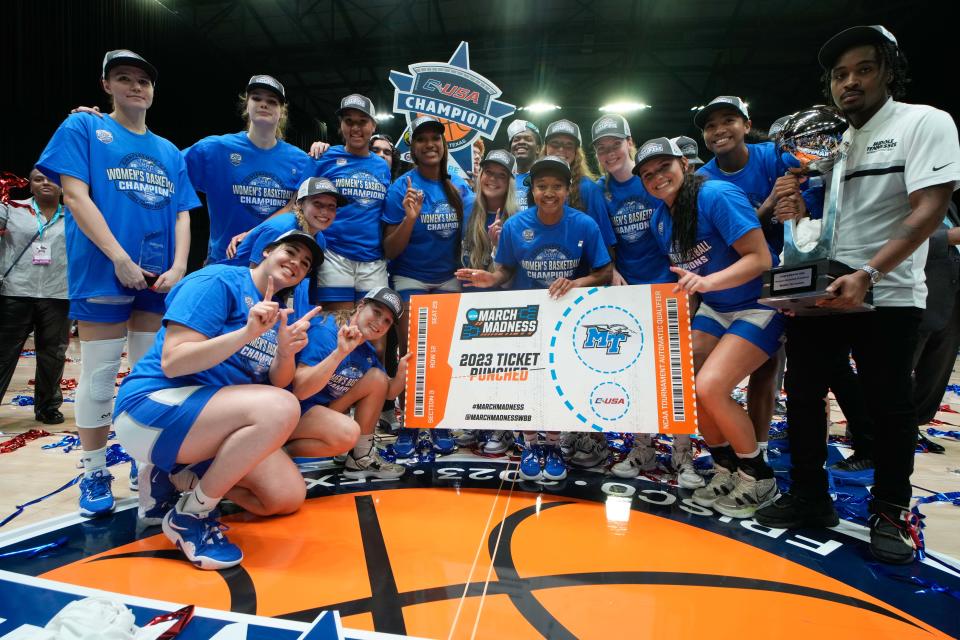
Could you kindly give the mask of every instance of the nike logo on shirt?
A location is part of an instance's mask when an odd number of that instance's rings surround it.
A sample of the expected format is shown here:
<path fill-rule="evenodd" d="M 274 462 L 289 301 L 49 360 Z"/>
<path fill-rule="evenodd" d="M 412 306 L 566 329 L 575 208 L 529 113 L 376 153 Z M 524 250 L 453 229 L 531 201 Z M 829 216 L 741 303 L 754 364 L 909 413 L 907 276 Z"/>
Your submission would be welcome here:
<path fill-rule="evenodd" d="M 951 162 L 938 167 L 934 167 L 931 169 L 935 172 L 940 170 L 954 163 L 952 162 Z"/>

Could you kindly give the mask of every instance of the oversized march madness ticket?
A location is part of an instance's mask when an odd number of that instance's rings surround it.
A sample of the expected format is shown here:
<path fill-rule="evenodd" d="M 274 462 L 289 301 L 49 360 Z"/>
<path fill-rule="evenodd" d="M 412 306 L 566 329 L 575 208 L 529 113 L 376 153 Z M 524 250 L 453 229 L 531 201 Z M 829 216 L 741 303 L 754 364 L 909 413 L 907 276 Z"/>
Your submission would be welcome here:
<path fill-rule="evenodd" d="M 534 430 L 693 433 L 697 426 L 688 300 L 685 293 L 673 294 L 674 284 L 574 289 L 558 300 L 551 300 L 546 290 L 509 291 L 413 296 L 410 307 L 409 349 L 413 356 L 408 368 L 405 425 L 412 428 L 456 428 Z"/>

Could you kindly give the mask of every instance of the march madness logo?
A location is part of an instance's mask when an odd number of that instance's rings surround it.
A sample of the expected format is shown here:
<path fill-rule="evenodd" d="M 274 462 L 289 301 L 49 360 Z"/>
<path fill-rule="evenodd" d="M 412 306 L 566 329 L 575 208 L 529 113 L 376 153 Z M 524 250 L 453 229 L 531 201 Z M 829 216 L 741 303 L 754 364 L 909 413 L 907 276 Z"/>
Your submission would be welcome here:
<path fill-rule="evenodd" d="M 460 340 L 467 340 L 479 338 L 526 337 L 534 335 L 538 328 L 539 305 L 529 305 L 522 307 L 515 307 L 480 309 L 473 308 L 468 310 L 466 314 L 467 323 L 462 325 Z"/>
<path fill-rule="evenodd" d="M 496 99 L 503 93 L 496 85 L 469 68 L 469 44 L 462 41 L 448 62 L 422 62 L 409 65 L 409 74 L 397 71 L 390 71 L 389 80 L 395 88 L 393 112 L 406 114 L 408 125 L 418 117 L 424 115 L 436 116 L 445 126 L 445 134 L 451 158 L 462 172 L 472 171 L 472 144 L 480 136 L 493 140 L 502 120 L 515 112 L 515 106 Z M 396 148 L 402 154 L 409 151 L 409 145 L 404 141 L 406 134 Z"/>
<path fill-rule="evenodd" d="M 620 354 L 622 343 L 626 342 L 633 333 L 626 325 L 620 324 L 595 324 L 591 325 L 583 325 L 586 331 L 585 338 L 581 346 L 585 349 L 604 349 L 607 355 Z"/>

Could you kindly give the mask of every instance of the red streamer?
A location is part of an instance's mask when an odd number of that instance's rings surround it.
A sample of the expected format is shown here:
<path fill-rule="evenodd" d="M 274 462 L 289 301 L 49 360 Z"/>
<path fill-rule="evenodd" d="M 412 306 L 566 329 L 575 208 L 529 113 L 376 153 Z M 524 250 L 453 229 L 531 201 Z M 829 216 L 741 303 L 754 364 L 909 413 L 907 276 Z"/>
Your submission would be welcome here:
<path fill-rule="evenodd" d="M 0 454 L 9 453 L 25 446 L 27 442 L 43 437 L 52 436 L 49 432 L 39 429 L 32 429 L 24 433 L 16 436 L 4 442 L 0 443 Z"/>
<path fill-rule="evenodd" d="M 10 196 L 11 189 L 20 189 L 28 187 L 29 181 L 10 172 L 0 172 L 0 203 L 17 207 L 32 209 L 29 205 L 13 201 Z"/>
<path fill-rule="evenodd" d="M 156 616 L 144 626 L 149 626 L 177 619 L 177 623 L 172 626 L 161 634 L 158 640 L 169 640 L 179 635 L 192 618 L 194 613 L 194 605 L 189 605 L 171 613 Z"/>

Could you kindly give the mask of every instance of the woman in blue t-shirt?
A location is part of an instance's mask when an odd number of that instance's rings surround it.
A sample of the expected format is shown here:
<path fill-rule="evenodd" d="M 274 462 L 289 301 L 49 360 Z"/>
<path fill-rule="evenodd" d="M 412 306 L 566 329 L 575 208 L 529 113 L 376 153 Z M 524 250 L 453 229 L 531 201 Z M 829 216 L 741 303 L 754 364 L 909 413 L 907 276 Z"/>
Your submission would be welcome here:
<path fill-rule="evenodd" d="M 400 359 L 395 377 L 388 377 L 372 343 L 382 338 L 404 311 L 400 295 L 385 286 L 368 292 L 355 309 L 326 314 L 321 320 L 312 324 L 308 332 L 309 344 L 298 356 L 293 392 L 301 401 L 302 417 L 285 448 L 291 456 L 319 457 L 339 454 L 350 449 L 345 462 L 344 475 L 351 478 L 397 479 L 405 473 L 405 467 L 383 460 L 374 444 L 374 432 L 385 399 L 394 399 L 404 388 L 408 356 Z M 353 408 L 353 420 L 346 414 Z"/>
<path fill-rule="evenodd" d="M 582 141 L 579 126 L 575 123 L 565 119 L 550 123 L 545 132 L 541 158 L 549 155 L 560 157 L 571 167 L 571 182 L 566 204 L 575 209 L 587 214 L 597 223 L 604 241 L 608 247 L 614 245 L 615 240 L 603 194 L 596 182 L 596 176 L 589 165 L 582 147 Z"/>
<path fill-rule="evenodd" d="M 81 345 L 81 369 L 74 412 L 83 450 L 84 477 L 80 484 L 80 514 L 88 518 L 111 512 L 115 505 L 110 486 L 113 477 L 106 468 L 106 448 L 116 380 L 126 337 L 128 362 L 132 368 L 153 343 L 164 308 L 164 295 L 185 275 L 190 239 L 189 210 L 200 204 L 188 178 L 186 166 L 175 145 L 148 130 L 145 117 L 153 101 L 157 70 L 132 50 L 108 51 L 103 62 L 102 89 L 110 96 L 113 107 L 110 114 L 72 113 L 57 129 L 38 161 L 37 168 L 62 187 L 65 206 L 70 210 L 65 220 L 70 318 L 77 320 Z"/>
<path fill-rule="evenodd" d="M 761 275 L 772 266 L 772 258 L 752 206 L 738 187 L 722 181 L 710 180 L 686 172 L 688 162 L 677 145 L 667 138 L 657 138 L 644 143 L 637 155 L 634 173 L 641 178 L 648 193 L 662 201 L 652 217 L 651 227 L 663 252 L 668 255 L 678 278 L 677 290 L 701 294 L 702 301 L 692 323 L 692 334 L 698 403 L 702 408 L 699 428 L 712 454 L 716 473 L 708 486 L 694 490 L 693 499 L 702 506 L 712 506 L 724 515 L 741 518 L 752 517 L 756 509 L 773 501 L 778 495 L 776 482 L 760 451 L 750 418 L 731 397 L 732 388 L 780 349 L 784 320 L 776 311 L 756 303 L 762 286 Z"/>
<path fill-rule="evenodd" d="M 216 570 L 234 566 L 242 560 L 242 551 L 223 537 L 215 509 L 223 496 L 256 515 L 291 513 L 300 507 L 306 492 L 298 469 L 281 448 L 297 425 L 301 412 L 295 397 L 283 389 L 294 380 L 296 354 L 306 346 L 309 323 L 318 308 L 289 324 L 290 309 L 280 306 L 294 286 L 314 273 L 324 255 L 310 234 L 291 230 L 265 247 L 263 260 L 252 268 L 215 264 L 189 275 L 170 293 L 163 324 L 154 345 L 120 387 L 114 419 L 118 439 L 132 456 L 170 473 L 175 465 L 190 465 L 212 460 L 193 490 L 181 496 L 162 519 L 162 530 L 198 568 Z"/>
<path fill-rule="evenodd" d="M 487 288 L 509 284 L 510 289 L 548 289 L 552 298 L 558 299 L 575 287 L 588 287 L 608 284 L 612 270 L 609 254 L 596 223 L 587 215 L 564 204 L 569 194 L 571 175 L 567 161 L 555 156 L 547 156 L 536 161 L 531 168 L 531 192 L 535 206 L 518 213 L 507 220 L 500 235 L 493 273 L 483 269 L 463 268 L 455 272 L 458 278 L 476 287 Z M 567 470 L 559 448 L 560 432 L 548 432 L 546 447 L 536 447 L 537 432 L 524 432 L 527 446 L 521 460 L 519 472 L 524 479 L 535 480 L 543 477 L 553 481 L 566 478 Z M 584 271 L 587 275 L 577 276 Z"/>

